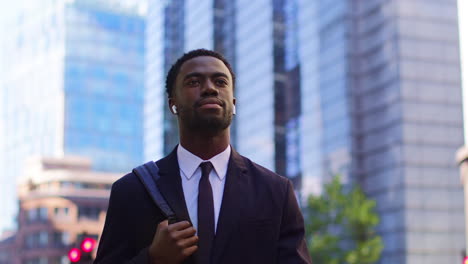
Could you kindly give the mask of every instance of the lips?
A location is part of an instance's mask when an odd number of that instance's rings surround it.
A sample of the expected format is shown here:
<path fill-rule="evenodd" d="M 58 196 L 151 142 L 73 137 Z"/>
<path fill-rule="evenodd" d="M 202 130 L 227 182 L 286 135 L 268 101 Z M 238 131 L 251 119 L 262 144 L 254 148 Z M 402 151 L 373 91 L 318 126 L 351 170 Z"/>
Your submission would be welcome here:
<path fill-rule="evenodd" d="M 224 103 L 220 100 L 216 98 L 205 98 L 207 99 L 203 99 L 197 102 L 196 106 L 200 108 L 209 109 L 218 108 L 222 108 L 223 104 Z"/>

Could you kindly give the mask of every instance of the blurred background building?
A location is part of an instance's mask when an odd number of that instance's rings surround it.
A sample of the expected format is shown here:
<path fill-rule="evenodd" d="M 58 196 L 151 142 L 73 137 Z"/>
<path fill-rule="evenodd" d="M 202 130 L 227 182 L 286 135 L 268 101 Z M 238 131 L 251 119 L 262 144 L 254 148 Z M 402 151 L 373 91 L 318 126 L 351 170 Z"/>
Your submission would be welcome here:
<path fill-rule="evenodd" d="M 457 0 L 365 0 L 254 0 L 147 0 L 135 1 L 113 0 L 29 1 L 7 27 L 4 61 L 1 113 L 4 121 L 3 163 L 6 170 L 0 178 L 0 204 L 0 229 L 12 225 L 16 209 L 14 205 L 14 184 L 28 154 L 55 156 L 73 154 L 91 157 L 94 170 L 124 173 L 144 160 L 157 160 L 172 150 L 178 142 L 177 122 L 168 110 L 164 84 L 167 70 L 181 54 L 197 47 L 221 51 L 233 64 L 237 77 L 236 90 L 237 112 L 232 129 L 232 143 L 239 152 L 260 164 L 292 179 L 299 197 L 304 199 L 311 193 L 320 192 L 322 184 L 335 174 L 341 174 L 347 182 L 359 183 L 370 196 L 377 200 L 381 223 L 378 230 L 383 237 L 385 246 L 380 263 L 390 264 L 441 263 L 457 263 L 465 246 L 465 220 L 463 212 L 463 193 L 453 155 L 463 143 L 463 125 Z M 0 243 L 0 261 L 2 256 L 1 249 L 10 245 Z"/>
<path fill-rule="evenodd" d="M 57 264 L 68 263 L 67 253 L 72 246 L 79 247 L 78 243 L 86 236 L 98 240 L 104 224 L 111 184 L 122 175 L 114 173 L 91 172 L 91 160 L 80 157 L 46 158 L 36 157 L 26 162 L 27 169 L 19 187 L 19 204 L 18 229 L 15 235 L 3 242 L 4 246 L 0 245 L 0 263 L 19 264 L 25 263 L 29 264 L 44 263 Z"/>
<path fill-rule="evenodd" d="M 164 102 L 166 98 L 163 87 L 165 73 L 174 58 L 191 49 L 206 48 L 224 52 L 233 63 L 237 75 L 236 94 L 238 107 L 233 143 L 238 151 L 265 166 L 293 179 L 297 192 L 303 196 L 320 189 L 321 184 L 336 173 L 342 174 L 347 181 L 360 183 L 371 197 L 377 200 L 381 221 L 379 232 L 384 238 L 385 247 L 381 263 L 457 263 L 465 244 L 464 237 L 463 194 L 453 156 L 459 146 L 463 145 L 463 127 L 457 4 L 455 0 L 441 1 L 393 1 L 267 0 L 251 1 L 195 0 L 161 1 L 149 1 L 147 40 L 147 90 L 151 107 L 146 114 L 146 124 L 165 124 L 147 132 L 146 142 L 155 142 L 146 153 L 146 159 L 165 154 L 173 148 L 176 141 L 166 140 L 163 144 L 155 139 L 174 135 L 175 126 Z"/>
<path fill-rule="evenodd" d="M 143 131 L 144 43 L 145 20 L 138 8 L 137 1 L 89 1 L 85 0 L 65 1 L 42 0 L 38 1 L 24 1 L 18 8 L 11 10 L 12 14 L 4 31 L 3 59 L 2 115 L 5 140 L 0 148 L 3 155 L 3 172 L 0 178 L 0 215 L 0 229 L 14 226 L 14 217 L 17 212 L 15 187 L 17 178 L 25 167 L 24 160 L 30 155 L 60 156 L 65 155 L 82 155 L 92 159 L 94 171 L 126 172 L 143 161 Z"/>

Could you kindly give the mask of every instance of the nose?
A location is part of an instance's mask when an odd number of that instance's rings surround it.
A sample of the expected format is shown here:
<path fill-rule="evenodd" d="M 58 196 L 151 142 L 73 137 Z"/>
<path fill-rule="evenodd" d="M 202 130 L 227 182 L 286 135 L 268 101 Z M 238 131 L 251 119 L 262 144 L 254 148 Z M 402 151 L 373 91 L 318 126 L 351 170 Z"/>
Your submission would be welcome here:
<path fill-rule="evenodd" d="M 216 88 L 214 83 L 210 80 L 208 80 L 205 84 L 202 91 L 202 96 L 206 97 L 207 96 L 217 96 L 218 94 L 218 89 Z"/>

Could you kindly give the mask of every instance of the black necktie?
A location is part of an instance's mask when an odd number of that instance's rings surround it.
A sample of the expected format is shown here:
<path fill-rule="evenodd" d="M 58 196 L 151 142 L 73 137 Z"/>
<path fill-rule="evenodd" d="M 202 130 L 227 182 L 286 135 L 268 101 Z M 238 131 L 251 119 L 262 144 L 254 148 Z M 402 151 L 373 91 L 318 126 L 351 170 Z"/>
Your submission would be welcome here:
<path fill-rule="evenodd" d="M 213 195 L 211 185 L 209 179 L 209 175 L 213 167 L 211 162 L 202 162 L 200 166 L 202 173 L 199 183 L 198 206 L 198 235 L 199 239 L 198 246 L 198 264 L 209 264 L 210 262 L 211 251 L 214 238 L 214 223 L 215 219 L 214 214 Z"/>

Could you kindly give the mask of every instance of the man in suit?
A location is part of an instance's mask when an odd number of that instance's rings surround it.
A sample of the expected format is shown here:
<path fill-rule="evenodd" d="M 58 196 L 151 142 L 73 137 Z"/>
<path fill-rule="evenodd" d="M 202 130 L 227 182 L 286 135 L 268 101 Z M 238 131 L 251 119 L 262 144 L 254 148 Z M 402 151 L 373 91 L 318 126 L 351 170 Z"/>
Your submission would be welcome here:
<path fill-rule="evenodd" d="M 169 224 L 160 210 L 152 200 L 135 174 L 129 173 L 113 184 L 106 220 L 95 263 L 130 263 L 153 264 L 180 263 L 207 264 L 270 263 L 311 263 L 304 239 L 304 221 L 296 200 L 291 182 L 286 178 L 273 173 L 239 154 L 230 146 L 230 124 L 235 111 L 234 85 L 235 75 L 229 63 L 220 53 L 201 49 L 184 54 L 171 68 L 166 79 L 166 87 L 170 111 L 178 117 L 180 143 L 168 156 L 156 162 L 160 177 L 155 184 L 176 214 L 178 222 Z"/>

